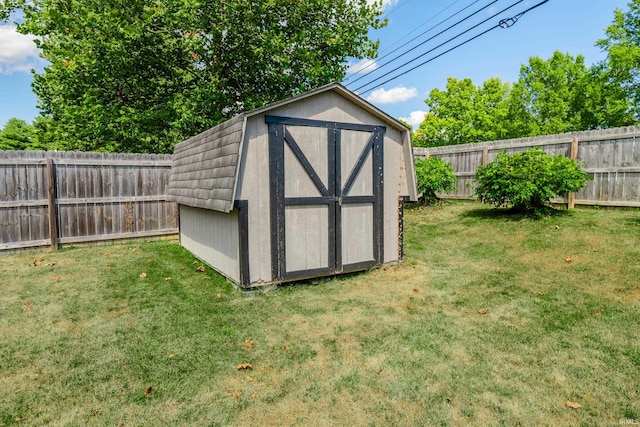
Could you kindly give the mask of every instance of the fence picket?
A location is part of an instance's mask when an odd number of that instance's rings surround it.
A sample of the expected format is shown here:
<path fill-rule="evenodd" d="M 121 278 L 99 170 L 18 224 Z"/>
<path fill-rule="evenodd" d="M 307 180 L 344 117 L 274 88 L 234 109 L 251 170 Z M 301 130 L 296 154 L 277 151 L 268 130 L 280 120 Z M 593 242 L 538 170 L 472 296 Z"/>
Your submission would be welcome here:
<path fill-rule="evenodd" d="M 570 208 L 576 205 L 592 205 L 634 207 L 640 207 L 640 126 L 627 127 L 534 137 L 432 148 L 414 148 L 414 156 L 423 158 L 433 156 L 450 162 L 458 179 L 457 188 L 454 192 L 438 195 L 443 198 L 459 199 L 474 198 L 473 191 L 467 184 L 473 185 L 473 178 L 478 166 L 493 161 L 501 150 L 505 150 L 509 153 L 519 152 L 535 147 L 540 148 L 551 155 L 561 154 L 584 164 L 584 169 L 595 178 L 587 183 L 587 187 L 576 193 L 569 194 L 568 199 L 557 199 L 553 202 L 567 203 Z"/>
<path fill-rule="evenodd" d="M 171 164 L 171 155 L 142 155 L 63 152 L 42 152 L 0 151 L 0 250 L 11 250 L 50 245 L 55 249 L 60 244 L 109 240 L 115 239 L 172 235 L 177 233 L 177 210 L 173 204 L 167 201 L 165 192 Z"/>

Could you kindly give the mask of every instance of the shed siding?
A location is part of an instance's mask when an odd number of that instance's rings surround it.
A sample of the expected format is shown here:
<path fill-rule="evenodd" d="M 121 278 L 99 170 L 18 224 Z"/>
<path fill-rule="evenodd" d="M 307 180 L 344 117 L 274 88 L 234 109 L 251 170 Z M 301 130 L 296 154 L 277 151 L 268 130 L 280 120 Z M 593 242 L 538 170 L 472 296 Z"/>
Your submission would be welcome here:
<path fill-rule="evenodd" d="M 234 210 L 229 213 L 225 213 L 180 205 L 180 240 L 182 245 L 196 256 L 221 273 L 236 282 L 240 282 L 238 211 Z"/>
<path fill-rule="evenodd" d="M 407 186 L 407 177 L 405 167 L 403 146 L 401 133 L 394 129 L 388 128 L 385 137 L 384 164 L 384 237 L 384 263 L 397 262 L 399 257 L 398 236 L 399 229 L 398 204 L 398 198 L 409 194 Z"/>
<path fill-rule="evenodd" d="M 269 115 L 303 118 L 330 121 L 363 124 L 382 125 L 387 127 L 384 144 L 384 223 L 383 227 L 384 239 L 384 263 L 398 261 L 398 197 L 408 195 L 407 175 L 404 167 L 405 155 L 403 148 L 401 132 L 393 128 L 333 91 L 329 91 L 268 111 Z M 265 122 L 265 114 L 261 113 L 247 118 L 239 176 L 235 198 L 249 201 L 249 251 L 251 283 L 261 280 L 267 282 L 272 279 L 271 272 L 270 234 L 271 230 L 268 143 L 268 126 Z M 346 221 L 358 221 L 355 212 L 347 212 Z M 300 265 L 310 263 L 322 263 L 323 260 L 299 261 Z M 314 243 L 297 241 L 297 245 L 309 247 Z M 308 238 L 317 239 L 316 235 L 311 233 Z M 350 246 L 359 244 L 344 242 Z M 350 255 L 343 254 L 348 261 Z M 363 247 L 364 252 L 370 250 Z M 305 239 L 301 233 L 300 239 Z"/>

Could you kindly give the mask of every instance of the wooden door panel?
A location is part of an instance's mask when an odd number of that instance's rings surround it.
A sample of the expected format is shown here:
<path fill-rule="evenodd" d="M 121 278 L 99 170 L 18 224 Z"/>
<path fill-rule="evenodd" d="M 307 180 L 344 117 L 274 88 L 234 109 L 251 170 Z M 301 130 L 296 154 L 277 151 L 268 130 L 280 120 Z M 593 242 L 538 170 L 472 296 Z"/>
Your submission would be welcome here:
<path fill-rule="evenodd" d="M 285 144 L 284 154 L 285 172 L 285 197 L 291 198 L 314 197 L 321 197 L 322 195 L 317 186 L 302 165 L 289 146 Z M 321 177 L 318 178 L 322 181 Z"/>
<path fill-rule="evenodd" d="M 367 262 L 374 263 L 373 238 L 373 203 L 355 203 L 353 204 L 343 205 L 341 210 L 342 226 L 342 238 L 340 243 L 342 246 L 342 258 L 343 268 L 349 270 L 349 265 Z"/>
<path fill-rule="evenodd" d="M 365 269 L 380 263 L 382 259 L 382 193 L 383 171 L 382 164 L 384 127 L 272 116 L 266 116 L 269 130 L 272 271 L 274 280 L 292 280 Z"/>
<path fill-rule="evenodd" d="M 285 210 L 286 268 L 287 272 L 293 272 L 329 268 L 328 248 L 328 205 L 306 206 L 287 206 Z"/>
<path fill-rule="evenodd" d="M 327 144 L 328 144 L 328 133 L 326 128 L 322 128 L 302 126 L 292 126 L 290 125 L 285 128 L 305 156 L 309 163 L 326 188 L 328 185 L 328 172 L 329 164 Z"/>

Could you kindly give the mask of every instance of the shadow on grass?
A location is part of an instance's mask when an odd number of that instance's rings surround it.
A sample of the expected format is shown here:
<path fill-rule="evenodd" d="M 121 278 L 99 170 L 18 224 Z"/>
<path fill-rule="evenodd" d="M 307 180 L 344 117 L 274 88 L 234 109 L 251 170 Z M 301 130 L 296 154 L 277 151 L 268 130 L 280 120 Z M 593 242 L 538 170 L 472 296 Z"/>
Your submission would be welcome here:
<path fill-rule="evenodd" d="M 492 219 L 512 221 L 531 220 L 538 220 L 549 217 L 560 217 L 568 215 L 569 211 L 565 209 L 556 209 L 549 207 L 534 212 L 530 211 L 525 211 L 513 208 L 493 208 L 484 207 L 480 208 L 474 209 L 465 212 L 461 215 L 462 217 L 478 219 Z"/>
<path fill-rule="evenodd" d="M 627 218 L 627 222 L 631 225 L 640 227 L 640 213 L 638 216 L 632 217 Z"/>

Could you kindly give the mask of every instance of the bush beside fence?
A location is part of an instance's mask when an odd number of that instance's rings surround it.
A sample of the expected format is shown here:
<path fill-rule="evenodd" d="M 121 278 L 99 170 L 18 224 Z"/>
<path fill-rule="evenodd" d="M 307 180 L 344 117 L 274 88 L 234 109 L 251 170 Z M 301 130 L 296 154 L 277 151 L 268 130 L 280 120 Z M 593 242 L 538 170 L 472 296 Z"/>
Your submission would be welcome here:
<path fill-rule="evenodd" d="M 551 155 L 561 154 L 584 164 L 583 169 L 595 178 L 585 188 L 563 199 L 559 198 L 552 200 L 557 203 L 566 203 L 570 207 L 577 205 L 589 205 L 631 207 L 640 207 L 640 126 L 627 127 L 569 133 L 554 135 L 431 148 L 414 148 L 414 157 L 438 157 L 451 164 L 458 179 L 456 191 L 438 195 L 446 199 L 475 199 L 473 186 L 475 173 L 479 165 L 485 165 L 494 160 L 499 152 L 505 149 L 508 154 L 537 147 Z"/>

